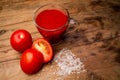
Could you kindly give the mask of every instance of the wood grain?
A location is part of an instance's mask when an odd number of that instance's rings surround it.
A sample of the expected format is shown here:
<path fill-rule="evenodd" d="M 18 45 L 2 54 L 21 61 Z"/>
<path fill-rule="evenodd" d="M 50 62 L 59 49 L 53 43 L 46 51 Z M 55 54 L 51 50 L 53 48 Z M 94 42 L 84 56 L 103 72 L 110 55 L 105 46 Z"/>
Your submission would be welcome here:
<path fill-rule="evenodd" d="M 61 0 L 63 1 L 57 0 L 0 0 L 0 80 L 119 80 L 120 78 L 120 25 L 120 1 L 118 0 L 110 0 L 112 1 L 104 0 Z M 33 75 L 28 75 L 22 72 L 19 62 L 20 61 L 21 53 L 18 52 L 12 49 L 10 45 L 10 37 L 12 33 L 16 30 L 20 29 L 24 29 L 30 32 L 33 38 L 33 42 L 36 38 L 42 37 L 38 32 L 35 26 L 33 20 L 34 11 L 42 5 L 48 3 L 53 3 L 60 4 L 65 7 L 69 11 L 70 17 L 74 19 L 76 21 L 75 24 L 70 24 L 68 29 L 64 36 L 62 41 L 59 43 L 55 45 L 53 45 L 55 55 L 59 54 L 59 53 L 62 49 L 67 48 L 72 51 L 73 54 L 82 61 L 85 66 L 86 72 L 80 73 L 78 74 L 76 73 L 65 76 L 58 75 L 57 73 L 60 68 L 57 63 L 53 60 L 49 63 L 44 65 L 41 70 L 37 73 Z"/>

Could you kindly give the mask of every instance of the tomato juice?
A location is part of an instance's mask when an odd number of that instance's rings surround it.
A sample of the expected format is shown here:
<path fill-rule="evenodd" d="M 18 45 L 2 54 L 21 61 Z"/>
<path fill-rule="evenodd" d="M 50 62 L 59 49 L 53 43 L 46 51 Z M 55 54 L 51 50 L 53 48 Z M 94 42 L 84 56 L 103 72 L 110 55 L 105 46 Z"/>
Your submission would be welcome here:
<path fill-rule="evenodd" d="M 43 37 L 47 39 L 50 43 L 56 43 L 60 41 L 68 26 L 69 16 L 68 17 L 68 12 L 61 9 L 51 8 L 50 10 L 48 6 L 48 9 L 43 10 L 36 15 L 35 20 L 36 26 L 38 30 Z"/>

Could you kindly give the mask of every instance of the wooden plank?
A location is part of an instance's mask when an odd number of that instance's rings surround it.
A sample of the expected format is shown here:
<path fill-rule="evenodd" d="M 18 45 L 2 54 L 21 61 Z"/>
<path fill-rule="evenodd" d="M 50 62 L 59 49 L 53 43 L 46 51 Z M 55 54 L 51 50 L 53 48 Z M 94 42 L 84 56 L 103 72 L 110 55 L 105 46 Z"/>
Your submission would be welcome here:
<path fill-rule="evenodd" d="M 19 24 L 11 25 L 5 27 L 1 27 L 1 31 L 3 31 L 5 32 L 0 35 L 0 40 L 2 40 L 10 38 L 11 34 L 16 30 L 20 29 L 24 29 L 30 32 L 31 33 L 33 33 L 37 31 L 37 30 L 33 22 L 34 21 L 29 21 L 31 22 L 24 22 Z"/>
<path fill-rule="evenodd" d="M 4 26 L 11 24 L 14 24 L 27 21 L 31 21 L 33 19 L 34 13 L 36 10 L 37 9 L 42 5 L 45 4 L 53 2 L 54 1 L 44 0 L 46 1 L 42 0 L 38 0 L 34 1 L 30 0 L 22 0 L 24 1 L 17 0 L 13 1 L 15 0 L 11 1 L 7 0 L 8 1 L 2 1 L 0 2 L 1 4 L 0 3 L 1 8 L 0 17 L 0 23 L 1 21 L 0 25 L 1 27 Z M 60 2 L 61 4 L 65 2 L 62 1 L 60 1 L 56 2 L 56 3 Z M 67 2 L 71 2 L 71 0 L 69 1 L 65 1 Z M 9 11 L 10 14 L 8 14 Z"/>
<path fill-rule="evenodd" d="M 5 69 L 3 70 L 5 71 L 0 73 L 0 78 L 3 80 L 9 80 L 7 79 L 12 80 L 16 80 L 20 79 L 25 80 L 34 80 L 32 79 L 37 80 L 44 80 L 49 79 L 50 80 L 54 80 L 60 78 L 58 79 L 62 79 L 61 76 L 58 76 L 51 71 L 55 70 L 54 71 L 54 73 L 56 69 L 53 69 L 56 65 L 52 66 L 48 65 L 45 67 L 43 68 L 45 69 L 40 70 L 37 74 L 33 75 L 28 75 L 22 72 L 20 67 L 19 64 L 19 60 L 15 60 L 17 61 L 10 61 L 8 65 L 6 65 L 5 66 L 3 62 L 2 65 L 0 67 L 1 67 L 0 70 L 1 72 L 2 70 L 1 69 Z M 75 77 L 77 78 L 74 77 L 74 79 L 79 80 L 79 78 Z M 7 67 L 8 66 L 10 67 L 7 68 L 9 69 L 4 68 Z M 49 72 L 51 73 L 46 73 L 46 71 Z M 14 73 L 11 71 L 16 71 Z M 4 77 L 1 76 L 5 75 L 4 76 Z M 45 74 L 46 76 L 47 77 L 44 76 Z M 57 76 L 58 78 L 55 77 Z M 10 65 L 12 66 L 9 66 L 9 65 Z"/>
<path fill-rule="evenodd" d="M 113 31 L 112 32 L 104 29 L 105 30 L 99 30 L 101 31 L 96 30 L 93 32 L 85 32 L 81 30 L 83 29 L 79 29 L 80 27 L 77 29 L 76 28 L 72 30 L 68 30 L 65 37 L 67 37 L 64 41 L 69 44 L 70 43 L 74 43 L 74 41 L 78 41 L 79 43 L 79 45 L 83 45 L 91 43 L 98 42 L 94 40 L 97 38 L 98 41 L 100 41 L 111 38 L 111 34 L 114 35 L 115 35 L 115 33 L 117 32 Z M 33 27 L 32 22 L 30 23 L 31 22 L 27 22 L 22 24 L 13 25 L 13 27 L 8 27 L 8 30 L 6 30 L 7 32 L 2 36 L 6 39 L 2 39 L 0 40 L 1 42 L 0 47 L 1 45 L 0 50 L 1 54 L 0 59 L 0 61 L 10 60 L 11 59 L 18 58 L 19 55 L 17 53 L 16 55 L 14 54 L 18 52 L 16 52 L 11 48 L 10 44 L 10 40 L 8 37 L 8 36 L 10 37 L 12 33 L 14 30 L 11 29 L 15 29 L 16 26 L 16 29 L 22 28 L 20 26 L 23 25 L 29 26 L 31 24 L 31 25 L 30 27 L 24 27 L 23 28 L 24 29 L 29 30 L 27 31 L 31 32 L 33 39 L 33 40 L 42 36 L 36 31 L 35 27 Z M 98 36 L 101 35 L 98 39 L 97 36 Z M 10 56 L 11 54 L 12 58 L 8 56 Z M 3 54 L 6 53 L 6 56 Z M 76 35 L 74 34 L 78 34 L 79 35 Z M 4 26 L 3 29 L 5 28 L 6 29 Z M 85 35 L 83 34 L 86 33 Z M 9 31 L 10 29 L 10 33 Z M 77 30 L 77 33 L 76 32 Z M 99 39 L 100 38 L 102 39 Z"/>
<path fill-rule="evenodd" d="M 58 1 L 52 0 L 34 0 L 36 1 L 30 0 L 0 0 L 0 79 L 3 80 L 55 80 L 59 80 L 57 79 L 64 80 L 110 80 L 108 79 L 115 80 L 119 80 L 120 78 L 120 63 L 119 57 L 120 43 L 120 33 L 119 22 L 120 24 L 119 17 L 120 19 L 119 13 L 120 15 L 119 6 L 119 1 L 117 0 L 105 1 L 107 2 L 101 1 L 95 1 L 85 0 L 87 1 L 81 0 L 61 0 L 63 1 L 57 0 Z M 32 75 L 28 75 L 22 72 L 22 71 L 19 64 L 19 59 L 21 54 L 14 50 L 10 47 L 9 39 L 12 32 L 18 29 L 23 29 L 28 30 L 31 34 L 33 38 L 33 40 L 41 36 L 36 29 L 32 20 L 33 14 L 36 9 L 40 6 L 45 3 L 50 3 L 48 2 L 52 2 L 56 3 L 61 4 L 67 8 L 70 14 L 70 16 L 76 20 L 78 24 L 74 25 L 71 24 L 68 30 L 63 39 L 59 44 L 55 45 L 53 45 L 55 57 L 54 58 L 51 62 L 43 66 L 43 68 L 36 74 Z M 60 65 L 59 64 L 60 61 L 55 61 L 56 56 L 60 54 L 60 50 L 61 51 L 66 48 L 69 50 L 75 55 L 74 59 L 79 58 L 82 63 L 84 64 L 86 72 L 80 73 L 71 73 L 70 75 L 66 74 L 62 76 L 58 74 L 58 71 L 62 70 Z M 67 54 L 66 52 L 62 52 L 64 53 L 63 55 Z M 70 59 L 72 65 L 74 65 Z M 61 56 L 58 57 L 62 58 Z M 68 68 L 70 67 L 69 65 Z"/>
<path fill-rule="evenodd" d="M 99 74 L 99 68 L 102 66 L 103 67 L 103 64 L 101 61 L 99 62 L 94 62 L 95 64 L 88 65 L 89 63 L 93 63 L 93 61 L 95 61 L 103 60 L 103 56 L 101 54 L 101 57 L 97 58 L 90 57 L 88 53 L 88 52 L 91 53 L 89 52 L 93 53 L 93 52 L 95 53 L 100 53 L 92 50 L 96 50 L 96 48 L 95 48 L 97 44 L 98 44 L 98 45 L 102 43 L 100 42 L 94 43 L 90 45 L 85 46 L 85 42 L 78 41 L 80 40 L 84 38 L 82 38 L 80 39 L 80 36 L 79 38 L 78 40 L 74 39 L 70 39 L 73 38 L 75 33 L 74 33 L 75 31 L 77 29 L 73 29 L 73 31 L 70 30 L 71 32 L 68 31 L 68 33 L 70 34 L 66 35 L 67 39 L 64 41 L 67 41 L 69 43 L 68 39 L 69 41 L 69 39 L 77 42 L 72 43 L 75 44 L 78 42 L 79 42 L 79 45 L 84 45 L 80 47 L 81 46 L 73 47 L 76 45 L 73 45 L 69 48 L 73 48 L 72 49 L 76 54 L 78 51 L 82 51 L 83 52 L 81 59 L 83 59 L 84 62 L 84 58 L 88 57 L 87 58 L 87 61 L 85 61 L 86 67 L 87 65 L 88 70 L 93 70 L 93 71 L 95 70 L 96 71 L 97 69 Z M 20 58 L 20 54 L 14 51 L 15 50 L 9 50 L 11 51 L 1 53 L 0 61 L 2 62 L 1 65 L 6 64 L 7 60 L 9 64 L 8 66 L 12 66 L 11 65 L 15 66 L 16 70 L 17 68 L 18 70 L 19 62 L 15 62 L 15 64 L 9 63 L 9 60 L 17 59 Z M 44 71 L 45 73 L 42 73 L 41 72 L 32 77 L 33 76 L 28 76 L 21 71 L 20 66 L 18 71 L 17 69 L 18 72 L 14 74 L 12 72 L 9 76 L 7 75 L 5 74 L 8 74 L 7 71 L 3 73 L 2 71 L 1 76 L 4 75 L 6 75 L 7 76 L 2 79 L 6 78 L 5 79 L 11 78 L 9 79 L 14 80 L 18 79 L 18 77 L 10 77 L 15 75 L 22 74 L 18 76 L 20 77 L 19 78 L 25 80 L 28 79 L 33 79 L 35 78 L 36 80 L 41 77 L 41 79 L 45 80 L 44 79 L 45 77 L 40 76 L 40 74 L 42 75 L 46 73 L 46 71 L 48 71 L 49 66 L 48 68 L 47 66 L 47 70 Z M 108 36 L 104 38 L 106 38 L 110 36 L 111 32 L 112 31 L 108 31 L 106 34 L 106 30 L 102 30 L 100 31 L 90 32 L 86 33 L 86 36 L 89 37 L 92 35 L 93 38 L 98 32 L 102 32 L 104 36 Z M 70 44 L 65 45 L 66 42 L 61 43 L 59 46 L 55 46 L 55 50 L 65 47 L 69 45 L 72 45 Z M 108 61 L 106 60 L 105 64 L 107 64 L 107 66 L 107 67 L 105 65 L 104 69 L 105 68 L 109 69 L 107 68 L 109 67 L 113 66 L 113 64 L 106 62 Z M 8 69 L 8 67 L 5 67 L 5 70 L 9 70 L 9 72 L 11 72 L 15 71 L 15 69 L 14 71 L 12 67 L 12 69 Z M 1 40 L 1 43 L 9 45 L 7 44 L 9 39 L 7 39 L 7 41 L 2 40 L 4 41 L 2 42 Z M 94 67 L 92 66 L 96 65 L 97 63 L 98 67 Z M 6 47 L 2 47 L 2 49 L 7 49 Z M 105 76 L 103 76 L 103 73 L 102 75 L 103 77 L 106 77 L 107 79 L 109 78 Z M 80 32 L 78 34 L 82 34 L 81 32 L 83 31 L 79 31 Z M 85 50 L 86 48 L 90 50 L 87 51 Z M 77 56 L 81 56 L 82 55 L 77 54 Z M 107 54 L 105 58 L 109 56 Z M 90 47 L 92 45 L 94 48 Z M 35 35 L 33 35 L 35 38 L 36 32 Z M 106 75 L 110 75 L 108 74 L 106 73 Z M 67 35 L 71 35 L 72 36 L 69 36 Z M 11 47 L 8 47 L 8 48 L 9 49 Z M 46 76 L 50 77 L 49 75 Z M 38 32 L 37 35 L 39 35 Z M 74 49 L 78 48 L 77 49 L 77 50 Z M 109 59 L 108 60 L 110 59 L 111 58 L 107 58 Z M 97 76 L 95 75 L 94 75 L 95 77 Z M 97 55 L 100 56 L 99 54 Z M 54 76 L 56 75 L 51 75 Z M 24 25 L 23 23 L 22 25 Z M 79 35 L 81 36 L 83 35 Z M 102 54 L 104 54 L 103 52 Z M 110 56 L 108 57 L 110 57 L 112 56 Z M 113 72 L 112 74 L 114 74 Z M 93 49 L 90 49 L 91 48 Z M 92 58 L 94 59 L 91 59 Z M 114 77 L 113 78 L 114 80 Z"/>
<path fill-rule="evenodd" d="M 4 9 L 7 11 L 2 11 L 0 18 L 1 16 L 0 21 L 1 21 L 0 26 L 5 26 L 6 25 L 18 23 L 32 20 L 33 18 L 33 14 L 36 9 L 37 8 L 39 7 L 33 8 L 29 8 L 30 6 L 35 6 L 35 3 L 34 3 L 31 5 L 29 0 L 29 3 L 26 4 L 25 2 L 18 4 L 20 3 L 16 4 L 12 3 L 15 5 L 11 6 L 10 5 L 10 9 L 8 6 L 7 8 L 9 9 Z M 25 7 L 21 7 L 22 5 L 29 5 Z M 8 14 L 8 10 L 9 12 L 11 14 Z M 13 8 L 12 10 L 11 8 L 12 6 Z M 19 8 L 19 5 L 20 7 L 22 8 Z M 18 10 L 17 8 L 18 7 Z M 14 9 L 15 8 L 17 9 Z"/>
<path fill-rule="evenodd" d="M 108 80 L 110 77 L 108 76 L 112 74 L 111 78 L 114 80 L 115 78 L 115 80 L 119 80 L 119 76 L 117 75 L 119 75 L 118 71 L 115 71 L 120 69 L 119 65 L 115 62 L 112 62 L 114 59 L 113 55 L 114 57 L 116 54 L 110 51 L 108 53 L 107 49 L 106 51 L 102 51 L 105 50 L 103 49 L 100 53 L 98 49 L 101 45 L 99 45 L 100 44 L 102 43 L 98 43 L 98 44 L 98 46 L 94 46 L 97 44 L 88 45 L 79 47 L 73 47 L 70 49 L 68 45 L 67 49 L 68 48 L 69 49 L 75 54 L 76 54 L 78 58 L 79 57 L 84 64 L 87 71 L 87 74 L 86 72 L 82 73 L 79 74 L 79 78 L 78 76 L 77 78 L 78 74 L 74 75 L 74 77 L 67 77 L 66 75 L 66 78 L 64 79 L 71 79 L 80 80 L 82 77 L 82 80 L 86 80 L 87 78 L 89 79 L 104 79 Z M 60 79 L 65 77 L 65 76 L 61 76 L 56 72 L 60 70 L 57 63 L 53 61 L 51 63 L 44 65 L 42 69 L 36 74 L 32 75 L 28 75 L 22 72 L 22 71 L 19 64 L 19 59 L 16 60 L 8 61 L 0 63 L 0 69 L 1 73 L 0 74 L 0 78 L 4 80 L 5 79 L 14 80 L 18 79 L 27 80 L 34 80 L 32 79 L 36 80 L 40 79 L 45 80 L 49 78 L 49 80 Z M 55 53 L 58 54 L 59 54 L 59 53 L 63 47 L 60 49 L 60 47 L 59 46 L 59 51 Z M 108 71 L 109 72 L 104 72 L 104 71 Z M 57 47 L 56 51 L 58 49 Z M 4 77 L 1 76 L 5 75 L 4 76 Z M 86 49 L 87 47 L 87 51 Z M 78 52 L 79 50 L 79 54 Z M 73 76 L 72 74 L 71 76 Z M 45 75 L 47 76 L 44 76 Z M 89 78 L 88 77 L 89 75 Z"/>

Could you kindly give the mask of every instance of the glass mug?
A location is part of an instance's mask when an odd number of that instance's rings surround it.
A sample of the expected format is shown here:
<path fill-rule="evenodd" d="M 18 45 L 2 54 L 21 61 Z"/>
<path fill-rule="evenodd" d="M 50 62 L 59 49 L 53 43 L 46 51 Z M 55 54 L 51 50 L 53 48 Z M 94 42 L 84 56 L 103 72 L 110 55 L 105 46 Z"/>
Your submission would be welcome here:
<path fill-rule="evenodd" d="M 62 37 L 66 31 L 69 23 L 69 14 L 67 10 L 68 9 L 66 9 L 61 6 L 57 4 L 47 4 L 42 6 L 38 9 L 37 10 L 34 15 L 34 19 L 35 25 L 42 36 L 52 44 L 59 42 L 62 38 Z"/>

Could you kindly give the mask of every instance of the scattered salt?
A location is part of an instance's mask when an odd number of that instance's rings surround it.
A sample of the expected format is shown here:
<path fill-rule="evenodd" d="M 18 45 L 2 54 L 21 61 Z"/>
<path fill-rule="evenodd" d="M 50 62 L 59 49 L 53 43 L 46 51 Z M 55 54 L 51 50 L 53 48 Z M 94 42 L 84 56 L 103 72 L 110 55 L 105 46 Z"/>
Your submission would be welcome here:
<path fill-rule="evenodd" d="M 76 74 L 87 71 L 85 70 L 84 65 L 81 61 L 80 58 L 78 58 L 71 52 L 72 51 L 67 48 L 63 48 L 54 58 L 54 60 L 58 65 L 60 67 L 60 71 L 59 69 L 57 73 L 59 75 L 70 75 L 72 73 L 78 73 Z"/>
<path fill-rule="evenodd" d="M 75 19 L 71 18 L 70 20 L 70 24 L 76 24 L 77 22 Z"/>

